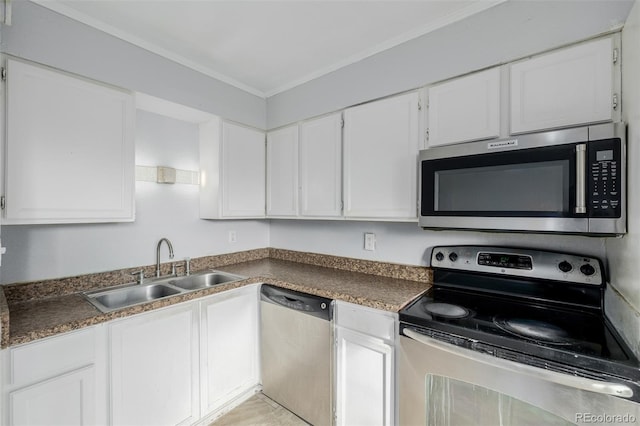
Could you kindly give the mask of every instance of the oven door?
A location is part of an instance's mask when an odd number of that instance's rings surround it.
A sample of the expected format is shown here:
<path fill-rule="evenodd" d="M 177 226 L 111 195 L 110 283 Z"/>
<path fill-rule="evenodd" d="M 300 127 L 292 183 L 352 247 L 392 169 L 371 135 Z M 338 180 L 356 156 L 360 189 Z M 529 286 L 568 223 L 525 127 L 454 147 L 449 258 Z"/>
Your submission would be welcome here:
<path fill-rule="evenodd" d="M 490 229 L 524 231 L 546 231 L 579 233 L 588 232 L 588 224 L 585 195 L 586 187 L 585 175 L 586 143 L 576 143 L 493 152 L 487 151 L 486 142 L 482 142 L 480 147 L 471 146 L 463 156 L 448 157 L 446 153 L 440 158 L 440 154 L 434 150 L 421 151 L 420 170 L 420 226 L 427 228 L 441 228 Z M 459 147 L 442 147 L 443 151 L 455 148 Z M 480 150 L 481 154 L 467 155 Z"/>
<path fill-rule="evenodd" d="M 608 383 L 554 372 L 498 358 L 435 340 L 409 329 L 404 329 L 405 336 L 400 336 L 400 348 L 398 353 L 399 371 L 399 424 L 403 426 L 421 425 L 436 426 L 491 425 L 569 425 L 585 423 L 594 424 L 635 424 L 640 418 L 640 405 L 628 399 L 634 391 L 623 383 Z"/>

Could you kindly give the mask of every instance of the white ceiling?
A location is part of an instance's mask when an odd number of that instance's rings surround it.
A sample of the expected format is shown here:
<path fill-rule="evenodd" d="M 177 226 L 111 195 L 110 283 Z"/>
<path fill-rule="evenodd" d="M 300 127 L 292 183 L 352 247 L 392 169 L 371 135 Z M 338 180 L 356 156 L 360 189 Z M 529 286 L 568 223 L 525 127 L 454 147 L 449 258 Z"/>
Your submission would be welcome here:
<path fill-rule="evenodd" d="M 507 0 L 293 0 L 253 0 L 33 0 L 39 4 L 259 96 L 267 97 L 283 91 L 496 5 Z"/>

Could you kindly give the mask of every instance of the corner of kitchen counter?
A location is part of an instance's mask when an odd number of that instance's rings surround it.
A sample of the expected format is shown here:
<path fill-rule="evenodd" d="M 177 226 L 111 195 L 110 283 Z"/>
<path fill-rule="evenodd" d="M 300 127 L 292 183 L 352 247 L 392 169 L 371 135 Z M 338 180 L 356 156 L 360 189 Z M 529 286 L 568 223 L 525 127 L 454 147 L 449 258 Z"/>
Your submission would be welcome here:
<path fill-rule="evenodd" d="M 4 293 L 4 287 L 0 285 L 0 348 L 4 349 L 9 346 L 10 336 L 10 314 L 8 305 L 7 300 Z"/>

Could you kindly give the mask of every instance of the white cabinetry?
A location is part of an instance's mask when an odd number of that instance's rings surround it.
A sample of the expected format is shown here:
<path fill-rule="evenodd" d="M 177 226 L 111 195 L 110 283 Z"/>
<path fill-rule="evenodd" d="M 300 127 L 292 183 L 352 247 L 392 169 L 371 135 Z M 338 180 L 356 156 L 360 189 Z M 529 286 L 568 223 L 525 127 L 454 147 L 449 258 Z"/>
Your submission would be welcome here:
<path fill-rule="evenodd" d="M 14 425 L 73 425 L 106 424 L 107 415 L 106 374 L 106 361 L 105 357 L 106 337 L 103 327 L 98 326 L 66 334 L 11 348 L 3 352 L 4 371 L 8 371 L 3 380 L 3 424 Z"/>
<path fill-rule="evenodd" d="M 199 388 L 197 303 L 188 303 L 113 322 L 110 326 L 111 348 L 111 417 L 113 425 L 168 425 L 191 424 L 199 418 Z"/>
<path fill-rule="evenodd" d="M 500 131 L 500 68 L 493 68 L 485 71 L 476 73 L 439 84 L 428 88 L 428 143 L 430 147 L 446 144 L 499 137 Z"/>
<path fill-rule="evenodd" d="M 391 425 L 396 423 L 395 404 L 395 363 L 394 358 L 397 321 L 395 314 L 338 301 L 335 305 L 336 341 L 336 425 Z"/>
<path fill-rule="evenodd" d="M 307 217 L 340 217 L 342 213 L 342 113 L 335 113 L 330 115 L 300 123 L 299 159 L 300 169 L 300 215 Z"/>
<path fill-rule="evenodd" d="M 5 224 L 114 222 L 134 220 L 134 146 L 135 112 L 132 94 L 128 92 L 47 68 L 9 59 L 7 65 L 7 103 L 5 209 Z"/>
<path fill-rule="evenodd" d="M 252 285 L 212 296 L 200 302 L 201 312 L 201 400 L 203 417 L 215 412 L 235 399 L 253 390 L 260 381 L 259 367 L 258 308 L 258 293 L 259 285 Z"/>
<path fill-rule="evenodd" d="M 298 126 L 294 125 L 270 132 L 267 135 L 267 217 L 294 217 L 298 215 Z"/>
<path fill-rule="evenodd" d="M 344 213 L 347 218 L 369 218 L 405 221 L 417 220 L 417 180 L 416 175 L 419 146 L 419 96 L 417 92 L 406 94 L 362 105 L 345 110 L 344 147 L 344 194 L 345 200 Z"/>
<path fill-rule="evenodd" d="M 619 74 L 619 66 L 614 67 L 613 58 L 613 37 L 608 37 L 556 51 L 512 64 L 510 70 L 511 102 L 511 133 L 516 134 L 530 131 L 605 121 L 615 119 L 613 106 L 614 80 L 618 81 L 613 72 L 615 68 Z"/>
<path fill-rule="evenodd" d="M 200 197 L 200 217 L 204 219 L 245 218 L 265 218 L 265 133 L 258 130 L 215 118 L 208 122 L 200 124 L 200 166 L 201 174 Z"/>

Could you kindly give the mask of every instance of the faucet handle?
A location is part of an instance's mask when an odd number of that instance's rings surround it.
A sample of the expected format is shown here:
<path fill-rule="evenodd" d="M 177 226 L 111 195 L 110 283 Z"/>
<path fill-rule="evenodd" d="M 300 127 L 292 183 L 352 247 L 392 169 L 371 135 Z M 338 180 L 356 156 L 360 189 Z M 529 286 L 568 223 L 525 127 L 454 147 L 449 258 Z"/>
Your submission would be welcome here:
<path fill-rule="evenodd" d="M 136 280 L 138 284 L 143 284 L 144 278 L 144 270 L 142 269 L 140 270 L 131 272 L 130 275 L 136 276 L 137 274 Z"/>
<path fill-rule="evenodd" d="M 185 263 L 185 273 L 188 277 L 190 274 L 190 264 L 191 258 L 189 257 L 187 257 L 184 259 Z"/>

